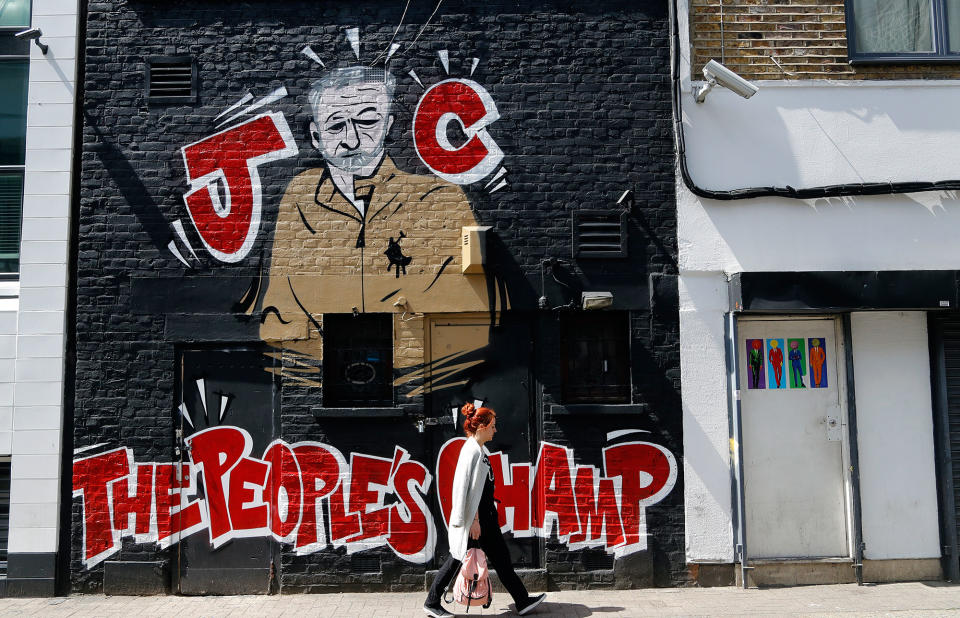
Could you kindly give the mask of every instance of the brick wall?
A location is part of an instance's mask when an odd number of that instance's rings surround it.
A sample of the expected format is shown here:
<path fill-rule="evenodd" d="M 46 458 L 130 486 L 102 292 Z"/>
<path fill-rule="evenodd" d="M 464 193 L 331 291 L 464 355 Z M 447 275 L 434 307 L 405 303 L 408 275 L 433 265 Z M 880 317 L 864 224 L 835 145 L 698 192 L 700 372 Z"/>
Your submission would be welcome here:
<path fill-rule="evenodd" d="M 889 64 L 852 66 L 847 61 L 847 44 L 844 0 L 690 0 L 690 21 L 693 76 L 700 79 L 703 66 L 709 59 L 716 59 L 747 79 L 951 79 L 960 77 L 960 68 L 956 65 Z"/>
<path fill-rule="evenodd" d="M 212 0 L 171 3 L 120 0 L 90 2 L 85 61 L 83 160 L 78 264 L 76 446 L 130 446 L 137 461 L 172 461 L 176 446 L 179 400 L 178 350 L 259 349 L 263 303 L 243 304 L 248 291 L 262 288 L 284 194 L 293 177 L 323 164 L 309 137 L 308 85 L 325 71 L 300 51 L 308 44 L 331 66 L 352 60 L 344 28 L 358 27 L 363 62 L 372 62 L 371 51 L 387 49 L 401 18 L 402 6 L 362 0 L 354 3 L 248 2 L 238 11 Z M 676 240 L 667 11 L 662 2 L 499 2 L 442 8 L 411 47 L 434 7 L 413 3 L 396 37 L 402 48 L 390 66 L 397 78 L 396 117 L 387 137 L 388 154 L 402 172 L 423 177 L 430 173 L 412 146 L 411 117 L 424 90 L 409 72 L 428 87 L 446 77 L 437 52 L 448 50 L 451 77 L 469 77 L 488 91 L 501 117 L 487 129 L 504 153 L 507 185 L 493 194 L 483 181 L 461 186 L 476 223 L 493 227 L 488 247 L 489 289 L 476 298 L 509 298 L 508 322 L 543 325 L 533 329 L 532 383 L 515 379 L 500 388 L 530 394 L 531 418 L 514 418 L 525 439 L 510 460 L 527 463 L 541 438 L 576 449 L 578 463 L 600 466 L 607 432 L 629 427 L 651 432 L 651 440 L 672 451 L 682 469 L 677 311 L 659 315 L 649 307 L 648 277 L 676 275 Z M 285 115 L 299 148 L 297 155 L 262 167 L 263 224 L 248 257 L 236 263 L 217 262 L 202 250 L 183 205 L 187 182 L 180 148 L 215 133 L 215 117 L 249 91 L 258 99 L 282 85 L 289 94 L 266 108 Z M 314 372 L 307 381 L 290 378 L 305 369 L 296 347 L 272 355 L 266 369 L 279 376 L 274 435 L 288 442 L 313 441 L 333 445 L 348 457 L 354 451 L 391 459 L 396 444 L 430 467 L 448 427 L 418 432 L 415 419 L 436 414 L 436 399 L 416 393 L 425 378 L 413 373 L 426 358 L 424 310 L 414 304 L 402 323 L 393 303 L 398 294 L 372 310 L 393 314 L 394 369 L 404 381 L 396 387 L 393 417 L 323 417 L 322 373 L 322 359 L 312 354 Z M 616 309 L 631 314 L 632 397 L 644 413 L 539 422 L 559 393 L 555 324 L 558 311 L 538 311 L 541 294 L 550 308 L 579 301 L 580 290 L 613 290 Z M 550 539 L 542 567 L 560 573 L 551 586 L 684 584 L 682 480 L 670 494 L 647 512 L 648 549 L 623 562 L 619 575 L 556 565 L 584 564 L 579 554 Z M 378 572 L 363 573 L 343 546 L 301 555 L 279 542 L 276 547 L 277 584 L 286 591 L 419 588 L 425 567 L 401 559 L 385 547 L 360 553 L 378 556 Z M 628 217 L 629 257 L 615 260 L 572 260 L 571 214 L 574 209 L 610 207 L 629 188 L 636 198 Z M 144 100 L 144 61 L 149 56 L 187 55 L 197 58 L 200 85 L 196 104 L 152 105 Z M 299 229 L 297 216 L 290 227 L 304 238 L 303 254 L 288 252 L 290 259 L 355 251 L 356 236 Z M 73 501 L 73 583 L 77 591 L 102 588 L 104 568 L 84 566 L 82 509 Z M 492 343 L 492 357 L 458 389 L 442 391 L 465 400 L 473 382 L 496 381 L 498 372 L 519 360 Z M 178 546 L 163 551 L 128 538 L 110 560 L 166 562 L 176 568 Z M 168 248 L 176 219 L 185 223 L 199 255 L 187 269 Z M 441 314 L 477 316 L 478 305 L 459 290 L 435 301 Z M 413 230 L 441 234 L 444 219 L 428 209 L 407 231 L 406 247 Z M 541 262 L 548 257 L 566 261 L 541 285 Z M 461 278 L 459 262 L 453 261 L 443 276 Z M 357 267 L 344 260 L 342 277 L 352 277 Z"/>

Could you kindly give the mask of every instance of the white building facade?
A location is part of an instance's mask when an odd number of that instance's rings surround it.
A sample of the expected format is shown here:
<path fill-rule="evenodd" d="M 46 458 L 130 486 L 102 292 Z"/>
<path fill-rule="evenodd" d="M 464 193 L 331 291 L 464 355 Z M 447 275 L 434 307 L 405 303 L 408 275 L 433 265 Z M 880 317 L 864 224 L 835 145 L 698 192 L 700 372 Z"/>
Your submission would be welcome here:
<path fill-rule="evenodd" d="M 754 1 L 717 4 L 680 0 L 677 4 L 680 117 L 687 179 L 677 169 L 682 392 L 687 553 L 691 571 L 704 582 L 753 585 L 956 578 L 956 518 L 951 477 L 949 404 L 958 405 L 949 384 L 960 367 L 952 360 L 960 269 L 960 196 L 954 190 L 901 193 L 876 188 L 871 183 L 920 183 L 960 179 L 960 76 L 949 65 L 960 47 L 960 28 L 924 11 L 938 42 L 912 41 L 913 55 L 881 52 L 884 44 L 867 40 L 881 16 L 869 15 L 860 2 L 792 3 L 773 8 Z M 704 81 L 699 72 L 706 57 L 723 63 L 749 78 L 761 89 L 749 100 L 716 86 L 703 103 L 695 103 L 693 91 Z M 771 194 L 733 200 L 729 190 L 776 187 L 782 195 L 791 189 L 824 188 L 821 198 L 794 199 Z"/>
<path fill-rule="evenodd" d="M 79 3 L 69 0 L 16 0 L 4 3 L 0 15 L 0 101 L 3 117 L 0 139 L 0 373 L 0 525 L 4 579 L 0 579 L 0 594 L 11 596 L 52 596 L 55 591 L 63 497 L 64 401 L 69 255 L 78 39 Z M 40 30 L 39 44 L 13 35 L 33 28 Z"/>

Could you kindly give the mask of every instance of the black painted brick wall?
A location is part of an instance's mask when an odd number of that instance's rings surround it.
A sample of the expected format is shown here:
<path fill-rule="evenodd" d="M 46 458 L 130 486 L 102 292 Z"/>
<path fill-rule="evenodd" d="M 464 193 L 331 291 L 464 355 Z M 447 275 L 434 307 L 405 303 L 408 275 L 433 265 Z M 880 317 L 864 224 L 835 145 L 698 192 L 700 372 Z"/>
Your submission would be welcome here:
<path fill-rule="evenodd" d="M 308 43 L 325 59 L 348 57 L 342 28 L 359 26 L 365 61 L 387 46 L 400 19 L 402 4 L 362 0 L 317 3 L 305 1 L 226 3 L 214 0 L 91 0 L 84 53 L 83 144 L 79 214 L 75 447 L 103 443 L 133 447 L 138 461 L 170 461 L 174 448 L 175 342 L 165 337 L 166 320 L 179 313 L 207 314 L 219 324 L 243 324 L 229 313 L 266 258 L 278 201 L 292 175 L 321 163 L 305 137 L 308 114 L 304 91 L 317 74 L 317 66 L 299 52 Z M 557 270 L 575 289 L 617 289 L 617 308 L 631 311 L 633 402 L 648 404 L 646 416 L 608 421 L 651 431 L 653 440 L 672 450 L 682 471 L 677 314 L 652 315 L 646 303 L 648 276 L 676 274 L 676 232 L 666 3 L 651 1 L 524 1 L 443 4 L 414 46 L 404 49 L 390 67 L 398 79 L 396 120 L 389 138 L 389 154 L 405 171 L 427 173 L 411 148 L 410 117 L 421 90 L 406 74 L 413 68 L 427 85 L 442 78 L 436 50 L 449 49 L 453 75 L 465 75 L 470 57 L 482 59 L 473 78 L 489 90 L 502 116 L 489 130 L 503 150 L 511 186 L 495 194 L 466 189 L 480 224 L 493 225 L 502 248 L 500 271 L 510 282 L 515 307 L 533 310 L 542 292 L 553 307 L 571 300 L 571 294 L 551 280 L 540 290 L 541 259 L 553 257 L 568 261 Z M 165 247 L 172 237 L 170 222 L 186 216 L 182 196 L 187 187 L 179 148 L 213 132 L 213 118 L 249 90 L 258 98 L 283 84 L 291 95 L 270 107 L 285 114 L 301 148 L 300 157 L 260 167 L 264 190 L 264 223 L 251 257 L 236 265 L 224 265 L 202 256 L 205 266 L 190 271 L 192 286 L 205 292 L 189 299 L 171 292 L 186 271 Z M 334 551 L 299 557 L 283 551 L 281 575 L 284 590 L 418 588 L 423 568 L 400 562 L 384 549 L 382 574 L 343 576 L 350 559 Z M 636 195 L 629 219 L 630 258 L 604 261 L 571 261 L 571 210 L 610 206 L 628 188 Z M 541 315 L 537 345 L 543 439 L 576 447 L 577 459 L 598 464 L 602 435 L 589 419 L 548 417 L 549 405 L 560 397 L 550 314 Z M 649 584 L 684 584 L 682 477 L 665 501 L 646 511 L 651 549 L 638 561 L 654 566 Z M 197 103 L 189 105 L 148 105 L 144 97 L 145 57 L 183 54 L 197 58 L 200 82 Z M 283 385 L 281 430 L 285 440 L 324 440 L 343 433 L 338 426 L 322 426 L 309 411 L 319 403 L 319 390 Z M 584 571 L 577 556 L 548 540 L 546 554 L 552 587 L 610 586 L 615 575 Z M 80 562 L 82 523 L 78 501 L 73 507 L 73 589 L 92 592 L 102 587 L 102 568 L 84 570 Z M 396 36 L 402 45 L 414 40 L 435 5 L 414 2 Z M 177 549 L 161 551 L 127 541 L 115 560 L 170 560 Z M 134 298 L 133 279 L 156 278 L 156 293 Z M 359 443 L 335 444 L 342 452 L 370 449 Z"/>

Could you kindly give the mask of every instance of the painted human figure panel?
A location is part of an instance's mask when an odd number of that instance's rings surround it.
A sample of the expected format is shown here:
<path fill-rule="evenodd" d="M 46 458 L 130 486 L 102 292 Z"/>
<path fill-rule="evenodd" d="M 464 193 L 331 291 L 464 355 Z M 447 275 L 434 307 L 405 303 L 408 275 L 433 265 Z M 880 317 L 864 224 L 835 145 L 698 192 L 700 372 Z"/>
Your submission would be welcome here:
<path fill-rule="evenodd" d="M 768 387 L 772 389 L 788 388 L 783 376 L 784 356 L 784 339 L 767 339 L 767 354 L 769 374 Z"/>
<path fill-rule="evenodd" d="M 808 338 L 809 349 L 808 354 L 810 368 L 811 384 L 812 388 L 827 388 L 828 384 L 827 375 L 827 361 L 825 347 L 824 348 L 825 338 Z"/>
<path fill-rule="evenodd" d="M 787 344 L 789 350 L 788 355 L 790 374 L 790 388 L 806 388 L 803 378 L 806 374 L 806 358 L 804 342 L 801 337 L 796 339 L 788 339 Z"/>
<path fill-rule="evenodd" d="M 747 385 L 748 389 L 765 389 L 765 383 L 764 350 L 763 352 L 764 343 L 763 339 L 746 339 L 746 346 L 747 372 Z"/>

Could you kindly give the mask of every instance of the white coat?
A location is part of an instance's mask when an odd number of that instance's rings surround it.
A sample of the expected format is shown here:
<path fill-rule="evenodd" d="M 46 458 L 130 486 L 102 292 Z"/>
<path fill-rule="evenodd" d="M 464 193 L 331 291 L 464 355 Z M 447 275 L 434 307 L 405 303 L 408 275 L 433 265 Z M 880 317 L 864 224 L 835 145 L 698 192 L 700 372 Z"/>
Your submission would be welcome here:
<path fill-rule="evenodd" d="M 453 481 L 452 496 L 452 504 L 448 529 L 448 539 L 451 555 L 459 561 L 463 561 L 466 554 L 470 528 L 475 518 L 487 479 L 490 467 L 483 457 L 487 450 L 471 437 L 467 439 L 459 455 Z"/>

